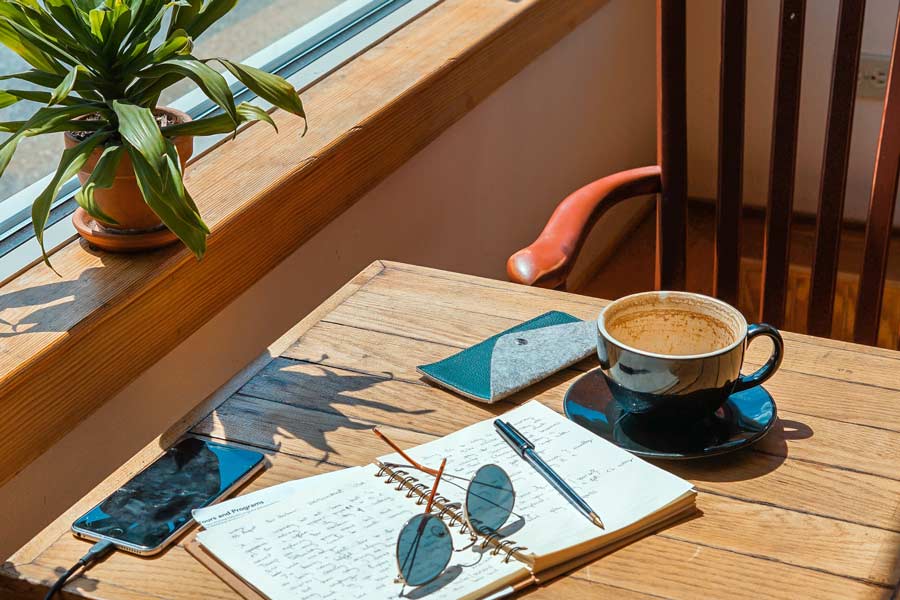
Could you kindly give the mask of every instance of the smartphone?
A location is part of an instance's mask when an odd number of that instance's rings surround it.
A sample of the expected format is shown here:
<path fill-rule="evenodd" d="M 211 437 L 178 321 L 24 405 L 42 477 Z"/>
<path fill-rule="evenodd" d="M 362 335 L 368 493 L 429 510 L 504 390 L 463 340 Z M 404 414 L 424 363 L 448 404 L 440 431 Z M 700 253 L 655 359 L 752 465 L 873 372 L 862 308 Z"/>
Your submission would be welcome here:
<path fill-rule="evenodd" d="M 264 466 L 264 458 L 261 453 L 189 437 L 170 448 L 160 457 L 100 503 L 73 523 L 72 530 L 75 536 L 96 541 L 108 540 L 121 550 L 145 556 L 160 553 L 193 523 L 191 511 L 214 503 L 246 482 Z"/>

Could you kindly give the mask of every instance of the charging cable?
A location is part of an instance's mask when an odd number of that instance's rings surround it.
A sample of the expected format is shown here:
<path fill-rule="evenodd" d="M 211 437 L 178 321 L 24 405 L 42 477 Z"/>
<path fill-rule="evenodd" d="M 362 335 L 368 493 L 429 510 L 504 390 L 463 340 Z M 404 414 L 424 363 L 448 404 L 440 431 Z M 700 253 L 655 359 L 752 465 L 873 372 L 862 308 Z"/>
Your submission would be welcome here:
<path fill-rule="evenodd" d="M 56 581 L 45 596 L 43 600 L 51 600 L 56 593 L 59 592 L 72 576 L 81 568 L 86 568 L 103 558 L 115 549 L 114 544 L 107 540 L 103 540 L 94 544 L 86 554 L 81 558 Z"/>

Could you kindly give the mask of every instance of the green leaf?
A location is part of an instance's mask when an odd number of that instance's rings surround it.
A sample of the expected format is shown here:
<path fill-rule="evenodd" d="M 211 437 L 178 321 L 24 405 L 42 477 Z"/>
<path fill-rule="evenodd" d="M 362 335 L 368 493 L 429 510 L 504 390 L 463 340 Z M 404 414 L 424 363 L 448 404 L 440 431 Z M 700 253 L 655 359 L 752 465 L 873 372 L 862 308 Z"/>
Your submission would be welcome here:
<path fill-rule="evenodd" d="M 306 118 L 302 103 L 297 92 L 290 83 L 281 77 L 256 68 L 222 59 L 216 59 L 225 67 L 244 85 L 260 97 L 276 106 L 299 116 Z"/>
<path fill-rule="evenodd" d="M 2 24 L 8 26 L 19 36 L 21 44 L 29 43 L 33 48 L 56 61 L 61 61 L 73 65 L 79 64 L 79 60 L 44 36 L 41 35 L 40 31 L 35 32 L 12 20 L 6 19 Z M 62 74 L 62 67 L 58 64 L 49 63 L 50 68 L 37 67 L 45 70 Z"/>
<path fill-rule="evenodd" d="M 0 76 L 0 80 L 17 79 L 48 88 L 53 89 L 60 85 L 64 78 L 64 76 L 52 74 L 37 70 L 29 70 Z M 96 102 L 102 98 L 92 90 L 97 89 L 92 85 L 89 75 L 76 78 L 73 89 L 83 97 Z"/>
<path fill-rule="evenodd" d="M 148 25 L 152 23 L 162 10 L 164 5 L 164 0 L 130 0 L 130 9 L 132 13 L 132 22 L 131 29 L 126 39 L 127 46 L 130 46 L 137 42 L 137 38 L 143 35 L 147 32 Z"/>
<path fill-rule="evenodd" d="M 105 44 L 107 38 L 111 28 L 111 25 L 108 18 L 108 11 L 101 8 L 97 8 L 89 11 L 89 20 L 92 34 L 101 44 Z"/>
<path fill-rule="evenodd" d="M 47 38 L 61 48 L 88 64 L 92 64 L 93 57 L 90 51 L 91 46 L 87 46 L 79 39 L 58 24 L 56 20 L 37 1 L 19 0 L 3 3 L 2 9 L 11 8 L 1 11 L 3 16 L 7 16 L 38 35 Z"/>
<path fill-rule="evenodd" d="M 140 78 L 146 80 L 157 80 L 171 74 L 177 74 L 192 79 L 204 93 L 226 113 L 231 117 L 235 126 L 238 121 L 232 93 L 223 76 L 207 65 L 190 56 L 182 58 L 174 58 L 146 68 L 136 75 Z M 141 95 L 145 97 L 150 91 L 157 95 L 161 90 L 155 89 L 151 81 Z"/>
<path fill-rule="evenodd" d="M 189 217 L 195 226 L 199 227 L 205 234 L 209 234 L 210 230 L 200 216 L 198 207 L 183 185 L 183 174 L 180 157 L 174 144 L 170 140 L 166 140 L 166 148 L 167 146 L 165 161 L 169 174 L 170 179 L 167 180 L 166 187 L 167 191 L 172 190 L 179 198 L 183 198 L 190 211 Z"/>
<path fill-rule="evenodd" d="M 67 0 L 73 2 L 79 11 L 86 14 L 92 10 L 104 4 L 104 0 Z"/>
<path fill-rule="evenodd" d="M 96 131 L 109 127 L 109 122 L 102 120 L 97 120 L 71 119 L 73 120 L 61 121 L 52 127 L 44 129 L 41 133 L 53 133 L 83 131 Z M 25 125 L 26 121 L 7 121 L 5 122 L 0 122 L 0 132 L 5 133 L 15 133 Z"/>
<path fill-rule="evenodd" d="M 114 4 L 111 18 L 113 26 L 106 44 L 106 50 L 107 56 L 112 57 L 117 53 L 129 32 L 131 28 L 132 18 L 132 13 L 130 8 L 126 3 L 121 0 L 116 0 Z"/>
<path fill-rule="evenodd" d="M 20 36 L 9 21 L 0 21 L 0 42 L 15 53 L 32 66 L 42 71 L 60 74 L 64 73 L 64 68 L 54 59 Z"/>
<path fill-rule="evenodd" d="M 216 135 L 234 131 L 234 123 L 228 115 L 224 114 L 220 114 L 214 116 L 202 118 L 184 123 L 180 123 L 162 128 L 162 133 L 167 137 L 174 137 L 183 135 L 200 136 Z"/>
<path fill-rule="evenodd" d="M 69 0 L 44 0 L 47 9 L 55 20 L 65 28 L 77 41 L 85 50 L 95 54 L 99 52 L 101 47 L 97 41 L 91 34 L 89 26 L 81 16 L 73 3 Z"/>
<path fill-rule="evenodd" d="M 190 0 L 184 5 L 178 6 L 174 8 L 168 32 L 168 38 L 174 32 L 179 29 L 183 30 L 191 23 L 195 20 L 201 9 L 203 4 L 203 0 Z"/>
<path fill-rule="evenodd" d="M 223 134 L 234 131 L 234 124 L 228 115 L 220 114 L 213 116 L 178 124 L 162 128 L 162 133 L 168 138 L 183 135 L 202 136 Z M 237 112 L 240 123 L 252 121 L 264 121 L 273 126 L 277 132 L 277 127 L 269 114 L 260 108 L 248 103 L 242 103 L 237 106 Z"/>
<path fill-rule="evenodd" d="M 184 55 L 189 54 L 193 48 L 193 39 L 182 29 L 178 29 L 169 35 L 166 41 L 154 50 L 151 56 L 154 63 L 162 62 L 176 55 Z"/>
<path fill-rule="evenodd" d="M 15 1 L 6 1 L 0 4 L 0 18 L 15 21 L 27 27 L 33 27 L 33 23 L 28 17 L 26 13 L 27 7 Z"/>
<path fill-rule="evenodd" d="M 79 72 L 84 70 L 84 68 L 80 66 L 74 66 L 58 86 L 53 91 L 48 103 L 48 105 L 57 104 L 61 102 L 67 97 L 74 87 L 77 76 Z"/>
<path fill-rule="evenodd" d="M 121 70 L 125 75 L 130 75 L 151 64 L 162 62 L 177 55 L 189 55 L 193 47 L 193 41 L 184 30 L 176 30 L 160 45 L 151 52 L 143 53 L 128 62 Z"/>
<path fill-rule="evenodd" d="M 36 111 L 34 115 L 22 124 L 20 128 L 0 145 L 0 175 L 2 175 L 11 160 L 19 142 L 24 137 L 38 135 L 55 131 L 60 131 L 60 127 L 67 122 L 76 117 L 98 112 L 96 107 L 89 105 L 76 105 L 69 107 L 44 107 Z"/>
<path fill-rule="evenodd" d="M 184 188 L 180 172 L 177 167 L 173 170 L 170 165 L 170 160 L 167 155 L 162 169 L 157 169 L 148 162 L 140 150 L 126 143 L 125 146 L 133 165 L 138 185 L 147 204 L 162 221 L 199 259 L 206 251 L 206 236 L 205 225 L 199 226 L 202 222 Z M 187 214 L 192 215 L 186 219 Z"/>
<path fill-rule="evenodd" d="M 194 20 L 189 24 L 178 23 L 185 28 L 192 37 L 196 39 L 200 35 L 216 22 L 233 9 L 237 5 L 237 0 L 208 0 Z"/>
<path fill-rule="evenodd" d="M 4 75 L 0 76 L 0 80 L 18 79 L 39 85 L 45 87 L 54 88 L 62 81 L 63 77 L 61 76 L 34 69 L 32 70 Z"/>
<path fill-rule="evenodd" d="M 165 4 L 160 0 L 146 0 L 139 9 L 137 14 L 134 18 L 130 34 L 126 37 L 124 53 L 128 61 L 133 60 L 142 55 L 160 29 L 165 12 Z"/>
<path fill-rule="evenodd" d="M 17 148 L 19 142 L 22 136 L 14 134 L 0 146 L 0 175 L 5 170 L 12 158 Z"/>
<path fill-rule="evenodd" d="M 180 175 L 178 185 L 172 179 L 168 163 L 171 159 L 169 147 L 171 143 L 164 139 L 150 109 L 116 101 L 112 104 L 119 119 L 119 131 L 134 165 L 145 200 L 164 222 L 169 225 L 162 214 L 156 210 L 158 206 L 175 217 L 186 225 L 206 233 L 206 227 L 193 205 L 185 196 L 186 192 L 179 191 Z M 185 237 L 194 240 L 186 232 Z M 135 158 L 136 154 L 140 156 L 139 162 Z M 176 200 L 171 199 L 173 194 L 177 196 Z M 173 229 L 176 235 L 182 236 Z M 175 157 L 177 162 L 177 151 Z"/>
<path fill-rule="evenodd" d="M 120 144 L 106 146 L 88 178 L 88 179 L 75 195 L 76 202 L 91 216 L 102 221 L 115 225 L 117 223 L 114 219 L 103 212 L 95 202 L 94 194 L 95 188 L 110 188 L 114 182 L 119 163 L 124 150 Z"/>
<path fill-rule="evenodd" d="M 51 93 L 42 91 L 32 90 L 20 90 L 12 89 L 1 92 L 4 94 L 15 97 L 19 100 L 26 100 L 46 104 L 50 103 L 51 99 Z M 72 105 L 76 103 L 76 100 L 72 99 L 63 99 L 60 104 Z"/>
<path fill-rule="evenodd" d="M 15 4 L 36 10 L 40 10 L 40 5 L 38 0 L 12 0 Z"/>
<path fill-rule="evenodd" d="M 21 98 L 9 92 L 5 91 L 0 91 L 0 108 L 4 108 L 13 105 L 21 100 Z"/>
<path fill-rule="evenodd" d="M 257 106 L 247 103 L 242 103 L 237 107 L 237 111 L 242 121 L 262 121 L 269 124 L 278 132 L 277 126 L 269 113 Z"/>
<path fill-rule="evenodd" d="M 46 253 L 43 238 L 44 227 L 49 216 L 51 206 L 57 195 L 62 184 L 75 176 L 87 160 L 95 148 L 110 136 L 105 132 L 98 132 L 71 148 L 67 149 L 63 153 L 57 170 L 48 186 L 44 190 L 35 200 L 32 206 L 32 220 L 36 238 L 40 246 L 44 262 L 48 267 L 53 268 Z"/>
<path fill-rule="evenodd" d="M 119 119 L 118 130 L 123 139 L 136 149 L 155 167 L 160 167 L 162 158 L 165 153 L 165 142 L 152 112 L 149 108 L 140 107 L 133 104 L 117 101 L 113 101 L 113 109 Z"/>

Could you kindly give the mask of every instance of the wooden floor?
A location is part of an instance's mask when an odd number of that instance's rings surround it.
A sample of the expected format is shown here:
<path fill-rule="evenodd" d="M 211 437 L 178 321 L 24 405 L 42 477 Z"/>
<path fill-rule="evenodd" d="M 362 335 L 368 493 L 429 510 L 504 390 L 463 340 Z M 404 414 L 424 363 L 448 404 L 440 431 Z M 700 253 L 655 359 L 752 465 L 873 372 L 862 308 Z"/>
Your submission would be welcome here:
<path fill-rule="evenodd" d="M 612 299 L 653 288 L 655 241 L 655 213 L 651 212 L 598 270 L 595 276 L 575 291 L 587 295 Z M 811 220 L 798 218 L 792 229 L 791 261 L 785 330 L 805 333 L 810 269 L 814 247 L 815 225 Z M 850 340 L 855 306 L 858 273 L 862 263 L 864 231 L 857 226 L 848 226 L 843 230 L 832 338 Z M 688 290 L 709 294 L 712 290 L 715 215 L 713 205 L 695 202 L 689 208 L 688 231 Z M 743 218 L 742 241 L 741 298 L 739 307 L 750 320 L 758 320 L 759 299 L 764 230 L 764 216 L 754 214 Z M 897 348 L 900 325 L 900 235 L 895 235 L 891 245 L 879 346 Z"/>

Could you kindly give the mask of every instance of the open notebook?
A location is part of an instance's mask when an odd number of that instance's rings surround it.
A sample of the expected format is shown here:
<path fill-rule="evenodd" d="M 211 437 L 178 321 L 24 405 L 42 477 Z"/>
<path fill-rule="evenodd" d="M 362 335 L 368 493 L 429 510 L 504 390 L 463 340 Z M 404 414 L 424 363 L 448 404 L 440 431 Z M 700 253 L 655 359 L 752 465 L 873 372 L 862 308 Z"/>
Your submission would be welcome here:
<path fill-rule="evenodd" d="M 681 518 L 694 510 L 694 493 L 691 484 L 612 445 L 534 400 L 506 413 L 503 417 L 531 439 L 542 457 L 585 498 L 603 520 L 607 529 L 601 530 L 580 514 L 500 438 L 489 419 L 408 451 L 419 463 L 436 466 L 446 456 L 447 465 L 436 508 L 450 524 L 456 550 L 444 574 L 428 585 L 412 589 L 394 581 L 398 571 L 395 553 L 396 539 L 405 521 L 425 509 L 420 503 L 429 490 L 433 478 L 404 465 L 400 455 L 386 455 L 373 464 L 291 482 L 195 511 L 195 519 L 204 527 L 189 550 L 209 566 L 222 565 L 259 596 L 274 600 L 302 598 L 397 598 L 401 593 L 410 598 L 494 598 L 559 574 Z M 509 473 L 517 495 L 514 511 L 497 540 L 481 537 L 474 545 L 468 534 L 459 532 L 466 482 L 481 465 L 497 463 Z"/>

